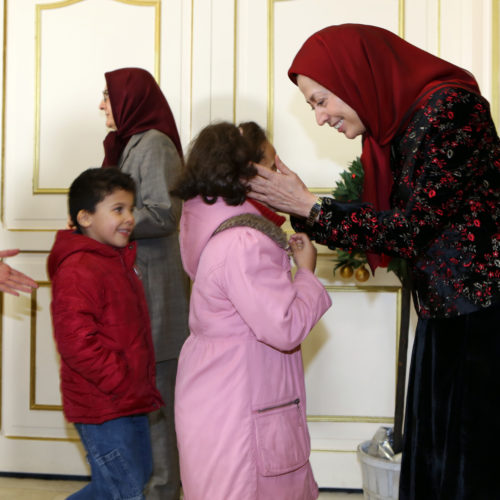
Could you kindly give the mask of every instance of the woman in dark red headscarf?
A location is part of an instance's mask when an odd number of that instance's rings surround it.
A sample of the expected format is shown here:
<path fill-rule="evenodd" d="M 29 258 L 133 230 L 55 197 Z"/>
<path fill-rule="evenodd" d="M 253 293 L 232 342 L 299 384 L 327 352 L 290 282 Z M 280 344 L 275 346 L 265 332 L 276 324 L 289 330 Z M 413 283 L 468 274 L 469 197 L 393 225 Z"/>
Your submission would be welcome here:
<path fill-rule="evenodd" d="M 150 73 L 140 68 L 123 68 L 105 73 L 106 85 L 100 107 L 105 113 L 107 126 L 112 129 L 104 140 L 105 156 L 103 166 L 116 166 L 133 177 L 137 185 L 135 217 L 136 225 L 132 236 L 137 242 L 137 264 L 142 278 L 149 309 L 156 360 L 156 376 L 157 386 L 166 404 L 159 412 L 151 414 L 150 425 L 153 453 L 153 474 L 148 487 L 148 498 L 178 499 L 180 494 L 180 480 L 173 412 L 173 398 L 178 355 L 188 332 L 187 320 L 188 308 L 188 281 L 182 267 L 178 239 L 178 226 L 181 210 L 181 200 L 170 195 L 169 190 L 182 169 L 182 149 L 175 121 L 167 101 L 160 88 Z"/>
<path fill-rule="evenodd" d="M 500 143 L 488 106 L 471 74 L 408 43 L 387 30 L 367 25 L 348 24 L 328 27 L 312 35 L 300 49 L 289 70 L 289 77 L 299 88 L 314 111 L 319 125 L 328 124 L 349 138 L 363 136 L 362 164 L 365 172 L 362 202 L 342 203 L 330 198 L 319 198 L 310 192 L 298 177 L 277 159 L 278 174 L 259 167 L 259 176 L 250 182 L 255 198 L 291 215 L 295 230 L 306 231 L 311 238 L 332 248 L 367 250 L 372 270 L 378 265 L 378 253 L 407 259 L 419 320 L 416 333 L 408 391 L 402 469 L 400 481 L 400 500 L 496 498 L 496 462 L 480 458 L 492 453 L 483 430 L 494 433 L 499 428 L 496 412 L 499 403 L 500 379 L 496 366 L 500 351 Z"/>

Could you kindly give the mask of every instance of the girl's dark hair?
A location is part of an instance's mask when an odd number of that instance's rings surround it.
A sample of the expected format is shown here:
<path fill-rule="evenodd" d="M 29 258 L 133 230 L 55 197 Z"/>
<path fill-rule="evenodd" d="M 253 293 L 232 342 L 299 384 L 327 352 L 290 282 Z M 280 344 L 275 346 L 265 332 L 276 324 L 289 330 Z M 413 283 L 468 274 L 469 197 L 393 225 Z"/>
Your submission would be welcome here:
<path fill-rule="evenodd" d="M 264 146 L 268 139 L 264 130 L 255 122 L 251 121 L 247 122 L 243 122 L 238 125 L 239 130 L 248 143 L 252 152 L 251 161 L 255 163 L 260 163 L 264 155 Z"/>
<path fill-rule="evenodd" d="M 81 229 L 77 220 L 77 216 L 80 210 L 85 210 L 90 213 L 94 213 L 99 202 L 103 201 L 106 196 L 119 189 L 132 193 L 135 200 L 135 192 L 136 188 L 134 180 L 129 174 L 122 172 L 115 167 L 99 168 L 90 168 L 81 173 L 73 182 L 70 186 L 68 200 L 69 212 L 72 223 L 80 233 Z"/>
<path fill-rule="evenodd" d="M 258 172 L 251 162 L 251 150 L 248 143 L 243 137 L 236 126 L 228 122 L 221 122 L 204 127 L 191 144 L 184 170 L 170 193 L 186 201 L 200 195 L 207 204 L 213 204 L 221 196 L 228 205 L 238 205 L 243 203 L 250 188 L 245 182 L 255 176 Z"/>

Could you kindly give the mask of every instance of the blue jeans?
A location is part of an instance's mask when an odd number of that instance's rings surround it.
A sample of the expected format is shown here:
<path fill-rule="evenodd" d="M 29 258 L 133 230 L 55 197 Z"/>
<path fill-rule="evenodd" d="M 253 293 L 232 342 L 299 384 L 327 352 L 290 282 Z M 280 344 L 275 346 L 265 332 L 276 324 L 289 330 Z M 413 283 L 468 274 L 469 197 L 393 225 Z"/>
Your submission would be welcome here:
<path fill-rule="evenodd" d="M 144 500 L 143 491 L 148 481 L 152 471 L 152 457 L 148 417 L 144 415 L 117 418 L 100 424 L 75 424 L 87 453 L 87 459 L 91 468 L 91 482 L 82 489 L 67 498 L 74 500 Z"/>

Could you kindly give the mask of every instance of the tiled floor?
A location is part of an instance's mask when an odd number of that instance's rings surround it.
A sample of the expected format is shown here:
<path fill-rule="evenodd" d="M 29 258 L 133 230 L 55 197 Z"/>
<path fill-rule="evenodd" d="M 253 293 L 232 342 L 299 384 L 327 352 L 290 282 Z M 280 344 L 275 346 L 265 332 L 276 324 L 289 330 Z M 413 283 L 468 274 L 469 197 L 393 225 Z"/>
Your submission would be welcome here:
<path fill-rule="evenodd" d="M 0 477 L 0 500 L 62 500 L 66 499 L 68 495 L 76 491 L 82 487 L 84 483 L 77 481 L 63 481 L 32 479 L 22 479 L 6 477 Z M 319 500 L 361 500 L 364 496 L 360 493 L 334 492 L 320 492 Z"/>

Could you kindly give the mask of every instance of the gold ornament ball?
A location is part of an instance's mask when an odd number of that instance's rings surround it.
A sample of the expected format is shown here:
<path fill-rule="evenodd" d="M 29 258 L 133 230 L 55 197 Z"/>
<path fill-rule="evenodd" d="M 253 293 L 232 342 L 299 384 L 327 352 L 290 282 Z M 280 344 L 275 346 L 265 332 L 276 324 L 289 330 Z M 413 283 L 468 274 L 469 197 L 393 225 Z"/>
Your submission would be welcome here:
<path fill-rule="evenodd" d="M 353 274 L 353 270 L 352 266 L 348 265 L 345 265 L 341 267 L 340 272 L 341 277 L 345 279 L 351 278 Z"/>
<path fill-rule="evenodd" d="M 363 264 L 362 266 L 361 266 L 357 269 L 355 273 L 355 277 L 358 281 L 363 282 L 367 281 L 369 278 L 369 272 Z"/>

